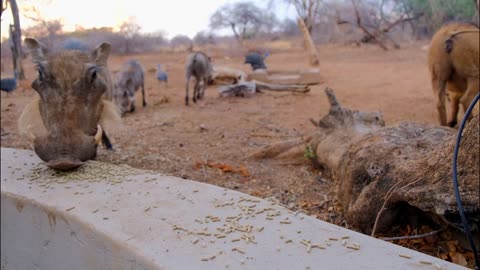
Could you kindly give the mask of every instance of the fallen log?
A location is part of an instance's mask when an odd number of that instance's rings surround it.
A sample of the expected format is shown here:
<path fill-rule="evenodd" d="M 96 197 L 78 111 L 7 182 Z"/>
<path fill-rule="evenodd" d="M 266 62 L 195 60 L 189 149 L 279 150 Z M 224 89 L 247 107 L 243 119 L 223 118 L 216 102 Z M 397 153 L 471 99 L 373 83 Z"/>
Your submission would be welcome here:
<path fill-rule="evenodd" d="M 310 91 L 309 85 L 288 85 L 272 84 L 253 80 L 251 81 L 240 81 L 235 84 L 222 86 L 218 88 L 219 93 L 221 97 L 234 96 L 249 97 L 255 95 L 255 93 L 260 92 L 263 90 L 274 91 L 287 91 L 305 93 Z"/>
<path fill-rule="evenodd" d="M 451 165 L 456 134 L 454 129 L 410 122 L 402 122 L 386 128 L 381 114 L 377 112 L 361 112 L 343 108 L 338 102 L 332 90 L 328 88 L 325 91 L 331 107 L 329 113 L 318 121 L 311 120 L 316 127 L 314 132 L 303 138 L 278 143 L 264 148 L 252 154 L 251 158 L 274 158 L 282 161 L 305 162 L 305 157 L 322 169 L 324 174 L 334 180 L 337 197 L 342 205 L 347 223 L 366 233 L 371 233 L 375 223 L 377 232 L 383 231 L 394 224 L 427 218 L 431 222 L 438 224 L 440 228 L 453 223 L 458 216 L 451 175 Z M 460 191 L 464 207 L 467 213 L 478 215 L 480 211 L 479 178 L 480 163 L 479 150 L 479 119 L 477 115 L 467 126 L 464 132 L 458 160 L 459 164 Z"/>
<path fill-rule="evenodd" d="M 235 84 L 240 81 L 245 81 L 247 76 L 246 75 L 243 71 L 236 69 L 225 67 L 217 66 L 213 66 L 212 74 L 211 78 L 211 82 L 210 84 L 214 85 Z"/>

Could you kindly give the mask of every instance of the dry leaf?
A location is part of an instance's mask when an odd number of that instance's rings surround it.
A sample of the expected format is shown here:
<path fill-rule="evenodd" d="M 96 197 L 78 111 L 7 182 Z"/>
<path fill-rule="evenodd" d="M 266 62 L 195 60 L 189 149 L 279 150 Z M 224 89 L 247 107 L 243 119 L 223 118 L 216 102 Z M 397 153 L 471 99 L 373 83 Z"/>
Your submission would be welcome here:
<path fill-rule="evenodd" d="M 467 262 L 465 258 L 462 254 L 458 253 L 456 253 L 452 256 L 452 261 L 456 264 L 458 264 L 462 266 L 467 266 Z"/>

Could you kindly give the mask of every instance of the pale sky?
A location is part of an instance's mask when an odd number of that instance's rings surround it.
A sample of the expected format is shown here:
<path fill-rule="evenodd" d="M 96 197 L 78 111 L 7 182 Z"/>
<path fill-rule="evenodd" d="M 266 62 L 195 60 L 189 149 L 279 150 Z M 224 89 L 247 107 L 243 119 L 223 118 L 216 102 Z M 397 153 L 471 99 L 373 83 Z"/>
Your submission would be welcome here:
<path fill-rule="evenodd" d="M 141 32 L 149 32 L 164 31 L 169 39 L 178 34 L 183 34 L 192 38 L 197 32 L 204 30 L 208 30 L 209 20 L 210 16 L 221 6 L 227 3 L 239 2 L 239 0 L 165 0 L 161 1 L 149 0 L 72 0 L 51 0 L 51 4 L 47 6 L 39 6 L 37 7 L 47 20 L 61 19 L 64 26 L 64 31 L 74 31 L 76 24 L 85 28 L 100 27 L 115 27 L 119 25 L 128 18 L 132 16 L 136 18 L 136 22 L 142 27 Z M 8 36 L 8 26 L 12 21 L 11 12 L 9 8 L 3 13 L 1 25 L 2 37 Z M 287 16 L 294 15 L 294 9 L 283 4 L 275 7 L 277 17 L 281 19 Z M 258 6 L 264 9 L 268 4 L 269 0 L 251 0 Z M 32 25 L 31 21 L 21 16 L 21 27 L 25 28 Z M 17 0 L 20 9 L 25 2 L 21 0 Z M 32 1 L 35 3 L 42 3 L 43 1 Z"/>

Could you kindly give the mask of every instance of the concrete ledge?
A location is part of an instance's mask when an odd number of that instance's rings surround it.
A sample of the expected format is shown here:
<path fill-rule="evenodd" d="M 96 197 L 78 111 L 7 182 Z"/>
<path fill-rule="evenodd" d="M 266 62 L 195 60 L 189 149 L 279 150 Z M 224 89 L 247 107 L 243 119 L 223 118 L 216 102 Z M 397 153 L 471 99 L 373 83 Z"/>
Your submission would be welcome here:
<path fill-rule="evenodd" d="M 271 269 L 467 269 L 430 256 L 376 239 L 312 218 L 301 213 L 293 213 L 282 207 L 260 199 L 237 192 L 210 185 L 135 169 L 125 166 L 117 166 L 94 161 L 89 162 L 78 171 L 68 174 L 59 174 L 47 169 L 32 151 L 1 148 L 1 269 L 81 270 L 90 269 Z"/>

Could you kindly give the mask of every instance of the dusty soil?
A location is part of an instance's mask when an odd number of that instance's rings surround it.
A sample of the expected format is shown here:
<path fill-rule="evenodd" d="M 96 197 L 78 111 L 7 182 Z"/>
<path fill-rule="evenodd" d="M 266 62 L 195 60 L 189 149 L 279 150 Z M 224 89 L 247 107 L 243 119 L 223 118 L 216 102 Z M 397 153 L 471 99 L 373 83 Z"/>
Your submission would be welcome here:
<path fill-rule="evenodd" d="M 311 93 L 303 94 L 265 92 L 251 98 L 219 98 L 215 85 L 207 89 L 205 98 L 197 104 L 184 105 L 185 88 L 184 67 L 186 52 L 147 54 L 127 56 L 113 56 L 109 61 L 110 70 L 117 71 L 125 60 L 134 58 L 143 63 L 146 73 L 147 108 L 141 106 L 141 93 L 137 92 L 137 111 L 123 118 L 123 126 L 109 131 L 115 151 L 100 150 L 98 160 L 118 164 L 126 163 L 134 167 L 154 170 L 162 173 L 200 181 L 237 190 L 261 197 L 272 197 L 292 209 L 301 209 L 321 219 L 347 227 L 342 217 L 342 210 L 335 199 L 330 181 L 321 177 L 310 165 L 297 166 L 281 164 L 270 161 L 257 161 L 246 158 L 250 153 L 273 142 L 306 134 L 314 128 L 308 119 L 313 117 L 317 119 L 328 112 L 327 100 L 323 90 L 326 86 L 332 87 L 343 106 L 363 111 L 382 111 L 387 125 L 405 120 L 436 124 L 434 102 L 426 62 L 426 51 L 420 49 L 425 43 L 403 44 L 402 49 L 386 51 L 374 46 L 359 47 L 331 45 L 319 47 L 321 59 L 320 69 L 324 83 L 312 87 Z M 28 142 L 17 134 L 16 121 L 22 109 L 36 94 L 29 87 L 29 82 L 22 82 L 22 86 L 10 95 L 2 93 L 1 104 L 1 147 L 29 148 Z M 285 70 L 305 68 L 308 61 L 301 47 L 294 47 L 287 50 L 273 51 L 266 62 L 269 68 Z M 250 71 L 250 67 L 243 64 L 243 57 L 226 55 L 220 51 L 209 51 L 215 64 Z M 166 65 L 170 80 L 167 87 L 155 79 L 155 67 L 158 62 Z M 32 64 L 27 59 L 26 64 L 27 77 L 31 80 L 35 75 Z M 235 168 L 244 167 L 243 172 L 228 172 L 228 166 Z M 220 163 L 227 166 L 202 166 L 206 162 Z M 438 250 L 421 250 L 438 256 Z"/>

